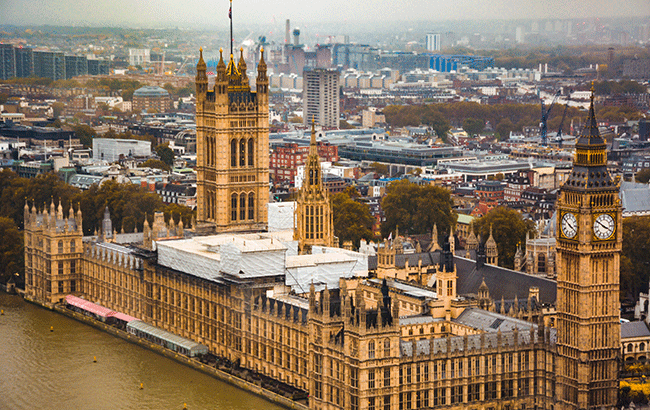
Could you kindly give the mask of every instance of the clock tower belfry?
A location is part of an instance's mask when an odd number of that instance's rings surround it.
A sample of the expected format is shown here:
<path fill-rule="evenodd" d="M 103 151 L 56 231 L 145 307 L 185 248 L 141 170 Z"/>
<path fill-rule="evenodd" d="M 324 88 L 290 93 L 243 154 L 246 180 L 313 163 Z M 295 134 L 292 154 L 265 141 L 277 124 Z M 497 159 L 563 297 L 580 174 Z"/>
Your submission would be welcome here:
<path fill-rule="evenodd" d="M 607 155 L 605 142 L 600 135 L 595 117 L 593 90 L 587 123 L 576 143 L 573 169 L 560 191 L 557 206 L 557 336 L 558 361 L 557 365 L 558 407 L 566 409 L 589 409 L 614 408 L 617 402 L 618 380 L 618 363 L 620 348 L 620 317 L 619 284 L 620 257 L 622 242 L 621 206 L 618 194 L 620 184 L 611 178 L 607 170 Z"/>

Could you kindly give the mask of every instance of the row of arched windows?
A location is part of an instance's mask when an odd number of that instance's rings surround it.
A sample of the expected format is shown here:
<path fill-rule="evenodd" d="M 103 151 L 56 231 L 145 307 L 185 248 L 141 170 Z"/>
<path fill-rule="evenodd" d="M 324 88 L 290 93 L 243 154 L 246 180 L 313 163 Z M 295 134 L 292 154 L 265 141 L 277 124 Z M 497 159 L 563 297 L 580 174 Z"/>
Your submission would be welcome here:
<path fill-rule="evenodd" d="M 230 145 L 231 151 L 231 167 L 254 166 L 254 142 L 253 138 L 247 139 L 243 138 L 238 140 L 233 138 Z"/>
<path fill-rule="evenodd" d="M 242 221 L 251 220 L 255 219 L 255 199 L 253 193 L 240 193 L 242 194 L 233 193 L 231 196 L 231 221 Z"/>
<path fill-rule="evenodd" d="M 304 220 L 305 234 L 305 239 L 323 239 L 322 225 L 323 227 L 323 211 L 321 206 L 315 206 L 307 206 L 305 210 Z"/>

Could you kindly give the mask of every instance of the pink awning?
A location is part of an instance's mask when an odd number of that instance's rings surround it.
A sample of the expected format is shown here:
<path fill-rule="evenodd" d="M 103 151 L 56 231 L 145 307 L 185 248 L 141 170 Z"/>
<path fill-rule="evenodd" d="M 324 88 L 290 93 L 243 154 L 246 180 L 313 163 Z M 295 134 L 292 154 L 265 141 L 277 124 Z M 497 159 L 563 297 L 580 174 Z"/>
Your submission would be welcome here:
<path fill-rule="evenodd" d="M 109 309 L 86 300 L 72 295 L 66 295 L 66 302 L 69 304 L 89 312 L 103 317 L 108 317 L 115 312 Z"/>
<path fill-rule="evenodd" d="M 125 314 L 120 312 L 114 312 L 108 315 L 109 316 L 110 316 L 128 323 L 129 322 L 136 320 L 140 320 L 136 318 Z"/>

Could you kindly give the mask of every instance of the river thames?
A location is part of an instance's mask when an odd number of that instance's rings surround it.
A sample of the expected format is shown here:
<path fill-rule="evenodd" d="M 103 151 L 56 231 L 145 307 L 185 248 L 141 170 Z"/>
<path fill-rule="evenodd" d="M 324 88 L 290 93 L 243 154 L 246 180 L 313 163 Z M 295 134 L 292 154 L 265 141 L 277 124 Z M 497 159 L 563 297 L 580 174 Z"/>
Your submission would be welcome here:
<path fill-rule="evenodd" d="M 151 410 L 182 409 L 185 403 L 188 409 L 239 410 L 258 409 L 273 410 L 282 408 L 259 397 L 135 345 L 64 316 L 26 302 L 20 297 L 0 293 L 0 308 L 5 312 L 0 317 L 0 409 L 31 409 L 46 410 L 53 409 L 110 410 Z"/>

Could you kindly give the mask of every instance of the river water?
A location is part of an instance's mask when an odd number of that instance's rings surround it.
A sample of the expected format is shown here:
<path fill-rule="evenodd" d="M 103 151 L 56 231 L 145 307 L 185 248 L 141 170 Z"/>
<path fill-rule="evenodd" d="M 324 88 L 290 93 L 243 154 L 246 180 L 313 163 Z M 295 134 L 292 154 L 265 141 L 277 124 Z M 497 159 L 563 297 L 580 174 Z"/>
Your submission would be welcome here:
<path fill-rule="evenodd" d="M 236 410 L 261 409 L 275 410 L 283 408 L 268 401 L 145 349 L 59 314 L 25 302 L 21 297 L 8 295 L 0 291 L 0 308 L 5 312 L 0 317 L 0 409 L 20 410 L 25 409 L 49 410 L 60 409 L 91 410 L 181 410 L 186 403 L 187 409 Z"/>

